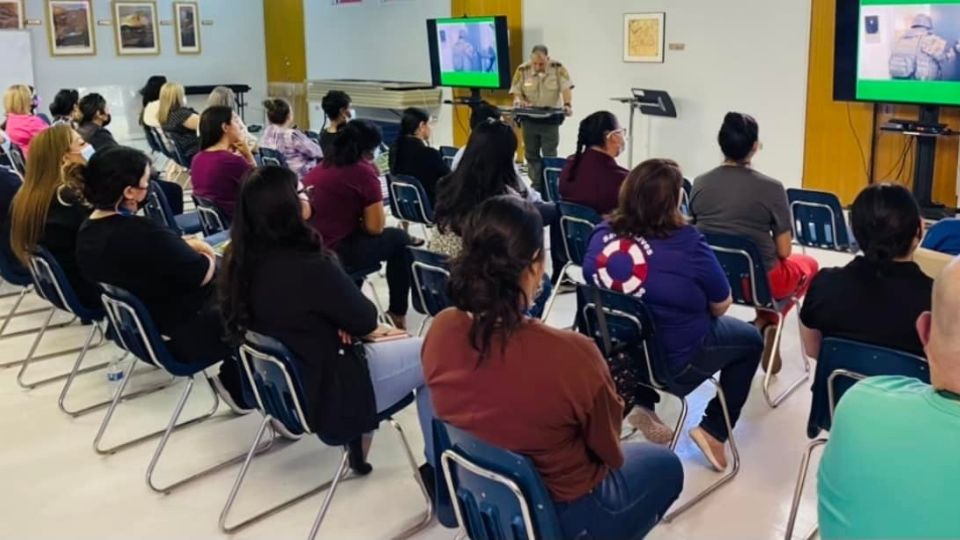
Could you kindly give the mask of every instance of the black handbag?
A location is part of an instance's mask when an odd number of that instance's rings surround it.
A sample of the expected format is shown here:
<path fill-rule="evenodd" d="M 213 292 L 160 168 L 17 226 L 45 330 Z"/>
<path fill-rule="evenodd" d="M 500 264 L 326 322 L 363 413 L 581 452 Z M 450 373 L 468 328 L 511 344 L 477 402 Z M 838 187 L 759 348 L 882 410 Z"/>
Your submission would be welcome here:
<path fill-rule="evenodd" d="M 591 286 L 597 313 L 597 318 L 603 346 L 603 352 L 618 393 L 624 401 L 624 415 L 628 414 L 638 403 L 637 396 L 640 389 L 644 387 L 647 377 L 642 368 L 642 363 L 634 356 L 639 353 L 636 344 L 627 343 L 613 344 L 609 332 L 601 295 L 599 289 Z"/>

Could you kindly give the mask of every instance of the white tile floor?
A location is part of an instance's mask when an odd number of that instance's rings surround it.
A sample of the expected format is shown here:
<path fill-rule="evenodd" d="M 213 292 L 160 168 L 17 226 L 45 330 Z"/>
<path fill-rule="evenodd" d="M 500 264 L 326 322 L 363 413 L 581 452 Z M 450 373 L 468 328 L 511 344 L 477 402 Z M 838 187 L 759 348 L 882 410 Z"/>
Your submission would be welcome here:
<path fill-rule="evenodd" d="M 157 443 L 151 442 L 105 457 L 95 454 L 90 445 L 104 412 L 100 411 L 74 420 L 60 412 L 57 406 L 60 383 L 25 391 L 16 385 L 16 368 L 0 369 L 0 480 L 0 539 L 221 539 L 216 521 L 238 469 L 230 468 L 166 496 L 149 491 L 144 481 L 145 469 Z M 804 429 L 810 398 L 805 386 L 774 411 L 762 401 L 759 375 L 736 432 L 743 468 L 735 480 L 673 523 L 659 525 L 649 537 L 655 539 L 782 539 L 800 455 L 807 441 Z M 421 512 L 423 504 L 392 429 L 380 430 L 370 458 L 376 470 L 368 477 L 341 484 L 319 536 L 342 539 L 388 538 Z M 335 466 L 337 453 L 313 440 L 303 441 L 255 460 L 235 514 L 256 510 L 328 478 Z M 247 451 L 259 420 L 252 416 L 194 426 L 174 435 L 157 473 L 160 481 L 171 481 L 219 458 Z M 122 405 L 106 443 L 165 426 L 179 391 L 180 386 Z M 234 535 L 238 539 L 300 539 L 306 536 L 322 498 L 315 497 Z M 681 502 L 716 476 L 706 468 L 695 446 L 684 436 L 678 448 L 687 476 Z M 108 396 L 103 370 L 80 377 L 70 397 L 76 407 Z M 783 379 L 800 372 L 796 317 L 790 316 L 785 334 Z M 87 329 L 75 326 L 50 332 L 40 352 L 81 345 Z M 0 363 L 23 357 L 33 336 L 0 339 Z M 796 537 L 809 531 L 815 520 L 815 483 L 810 484 L 802 507 Z M 30 378 L 70 369 L 73 355 L 31 365 Z M 417 456 L 422 456 L 422 442 L 413 407 L 398 417 L 413 442 Z M 573 315 L 573 295 L 565 295 L 556 304 L 550 323 L 569 326 Z M 697 422 L 711 391 L 705 385 L 692 395 L 687 428 Z M 434 525 L 416 538 L 452 539 L 456 532 Z M 111 345 L 93 350 L 88 361 L 109 360 L 119 351 Z M 41 314 L 16 318 L 11 331 L 40 324 Z M 208 405 L 207 396 L 197 391 L 187 409 L 198 412 Z M 677 405 L 667 397 L 664 417 L 676 419 Z M 817 252 L 821 262 L 835 264 L 844 259 Z M 0 312 L 5 313 L 14 298 L 0 299 Z M 43 305 L 31 294 L 24 307 Z M 158 381 L 157 372 L 133 380 Z M 737 310 L 735 314 L 748 318 L 749 311 Z"/>

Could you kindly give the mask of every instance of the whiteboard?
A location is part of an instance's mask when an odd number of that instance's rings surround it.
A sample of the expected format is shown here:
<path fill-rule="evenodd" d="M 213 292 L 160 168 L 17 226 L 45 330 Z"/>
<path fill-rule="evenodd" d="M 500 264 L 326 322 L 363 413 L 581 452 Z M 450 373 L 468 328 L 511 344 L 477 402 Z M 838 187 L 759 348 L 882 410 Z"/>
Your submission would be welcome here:
<path fill-rule="evenodd" d="M 34 86 L 34 77 L 31 42 L 31 35 L 29 31 L 0 31 L 0 51 L 4 51 L 0 56 L 0 93 L 4 92 L 10 86 L 16 84 L 24 84 Z"/>

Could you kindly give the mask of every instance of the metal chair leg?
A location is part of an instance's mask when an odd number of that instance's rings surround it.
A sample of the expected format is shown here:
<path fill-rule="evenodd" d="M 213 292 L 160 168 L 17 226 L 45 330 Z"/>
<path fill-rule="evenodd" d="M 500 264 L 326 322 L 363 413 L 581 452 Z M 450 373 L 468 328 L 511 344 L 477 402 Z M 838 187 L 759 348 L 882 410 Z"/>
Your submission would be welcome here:
<path fill-rule="evenodd" d="M 818 447 L 827 444 L 827 438 L 818 438 L 809 443 L 802 459 L 788 519 L 785 535 L 785 540 L 792 540 L 794 529 L 803 491 L 807 477 L 810 462 L 813 452 Z M 814 534 L 817 532 L 815 528 Z"/>
<path fill-rule="evenodd" d="M 57 309 L 52 307 L 43 326 L 35 339 L 27 356 L 21 365 L 17 378 L 18 384 L 23 388 L 29 390 L 47 384 L 66 379 L 70 382 L 76 375 L 86 373 L 106 367 L 109 363 L 103 363 L 78 369 L 90 346 L 94 335 L 100 332 L 101 339 L 95 347 L 99 346 L 104 342 L 103 332 L 98 324 L 94 323 L 85 345 L 79 349 L 79 355 L 72 370 L 69 372 L 27 383 L 23 378 L 41 340 L 49 326 L 51 320 Z M 62 355 L 70 351 L 66 351 L 58 354 Z"/>
<path fill-rule="evenodd" d="M 693 497 L 688 501 L 670 513 L 663 517 L 663 521 L 669 523 L 701 501 L 732 480 L 738 474 L 740 467 L 740 458 L 733 434 L 733 428 L 728 409 L 724 393 L 719 383 L 715 378 L 712 377 L 708 380 L 713 383 L 717 390 L 717 396 L 720 401 L 724 415 L 724 419 L 728 432 L 728 441 L 733 459 L 733 466 L 729 472 Z"/>
<path fill-rule="evenodd" d="M 45 307 L 26 310 L 18 313 L 19 308 L 26 295 L 32 290 L 32 286 L 22 287 L 17 299 L 7 314 L 3 318 L 4 323 L 0 327 L 0 338 L 6 337 L 10 337 L 32 333 L 38 331 L 35 329 L 24 330 L 9 334 L 6 334 L 5 332 L 9 324 L 14 317 L 23 316 L 40 313 L 49 309 Z"/>
<path fill-rule="evenodd" d="M 153 474 L 169 439 L 174 430 L 178 427 L 177 422 L 191 392 L 195 379 L 191 378 L 174 411 L 170 421 L 151 459 L 146 472 L 146 483 L 153 491 L 167 495 L 176 489 L 194 481 L 205 477 L 229 466 L 243 461 L 247 453 L 230 458 L 168 485 L 158 486 L 153 478 Z M 256 454 L 267 450 L 274 444 L 275 436 L 269 439 L 265 446 L 258 448 Z M 217 402 L 219 401 L 217 393 L 209 379 L 205 377 L 209 390 Z"/>
<path fill-rule="evenodd" d="M 348 463 L 348 453 L 345 448 L 342 453 L 341 461 L 336 474 L 332 481 L 316 518 L 308 536 L 308 540 L 313 540 L 315 539 L 331 503 L 337 487 L 343 476 Z"/>
<path fill-rule="evenodd" d="M 396 431 L 403 446 L 408 463 L 410 466 L 415 480 L 420 489 L 426 504 L 426 510 L 418 521 L 391 538 L 397 539 L 406 539 L 423 530 L 432 522 L 435 514 L 433 501 L 428 491 L 421 478 L 417 464 L 406 437 L 400 424 L 390 417 L 389 422 Z"/>
<path fill-rule="evenodd" d="M 32 328 L 9 333 L 4 333 L 13 317 L 29 315 L 51 310 L 55 313 L 57 308 L 51 307 L 37 308 L 17 313 L 20 304 L 27 291 L 32 290 L 32 286 L 28 286 L 22 290 L 21 296 L 14 305 L 10 312 L 5 316 L 3 324 L 0 328 L 0 339 L 12 338 L 35 333 L 47 330 L 62 328 L 69 326 L 77 319 L 73 316 L 69 321 L 53 324 L 46 323 L 46 327 Z M 29 355 L 26 358 L 0 363 L 0 369 L 21 365 L 29 360 L 36 361 L 41 361 L 59 357 L 63 355 L 79 352 L 80 348 L 67 349 L 67 350 L 48 353 L 41 355 Z"/>
<path fill-rule="evenodd" d="M 111 455 L 118 451 L 153 439 L 165 433 L 166 429 L 161 429 L 110 447 L 102 448 L 100 443 L 106 431 L 118 404 L 126 398 L 123 394 L 126 387 L 136 366 L 137 359 L 133 358 L 125 373 L 124 378 L 100 426 L 93 442 L 93 447 L 96 453 L 102 455 Z M 219 398 L 214 391 L 214 398 L 212 408 L 202 415 L 176 425 L 177 430 L 203 421 L 213 416 L 219 407 Z M 188 394 L 193 382 L 191 378 L 184 393 Z"/>
<path fill-rule="evenodd" d="M 766 401 L 771 408 L 776 408 L 788 397 L 809 379 L 810 375 L 810 365 L 809 360 L 803 352 L 801 347 L 801 356 L 803 361 L 804 373 L 802 376 L 795 380 L 785 389 L 775 397 L 771 397 L 771 389 L 770 389 L 773 373 L 773 369 L 768 369 L 764 375 L 763 386 L 763 394 Z M 778 313 L 778 322 L 771 354 L 777 354 L 780 346 L 783 329 L 785 325 L 786 316 Z"/>
<path fill-rule="evenodd" d="M 74 377 L 70 377 L 61 392 L 58 403 L 61 410 L 65 413 L 74 418 L 82 416 L 108 406 L 113 402 L 113 396 L 109 399 L 93 404 L 77 410 L 71 410 L 67 408 L 65 402 L 67 394 Z M 149 387 L 124 396 L 125 400 L 157 392 L 170 386 L 176 381 L 173 379 L 170 381 Z M 130 356 L 128 352 L 124 352 L 124 357 L 119 361 L 123 361 Z"/>
<path fill-rule="evenodd" d="M 560 287 L 565 279 L 567 271 L 573 264 L 570 262 L 566 262 L 562 268 L 558 276 L 557 280 L 545 305 L 541 317 L 541 321 L 546 322 L 552 309 L 557 296 L 558 296 Z"/>
<path fill-rule="evenodd" d="M 424 332 L 432 318 L 433 317 L 427 316 L 426 315 L 424 319 L 421 323 L 418 330 L 416 335 L 419 337 L 422 337 Z"/>
<path fill-rule="evenodd" d="M 680 414 L 674 430 L 674 434 L 669 446 L 670 450 L 675 451 L 681 435 L 688 413 L 688 403 L 685 397 L 676 396 L 680 400 L 681 406 L 681 412 Z"/>

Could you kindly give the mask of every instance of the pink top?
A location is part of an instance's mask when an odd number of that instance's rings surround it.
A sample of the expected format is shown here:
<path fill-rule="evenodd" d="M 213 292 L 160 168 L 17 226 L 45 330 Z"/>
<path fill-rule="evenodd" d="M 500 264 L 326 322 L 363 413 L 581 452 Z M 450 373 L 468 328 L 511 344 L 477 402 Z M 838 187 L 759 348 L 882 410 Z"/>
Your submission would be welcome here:
<path fill-rule="evenodd" d="M 35 135 L 50 126 L 39 117 L 34 115 L 8 114 L 7 119 L 6 132 L 12 142 L 21 148 L 25 158 L 29 151 L 29 145 Z"/>

